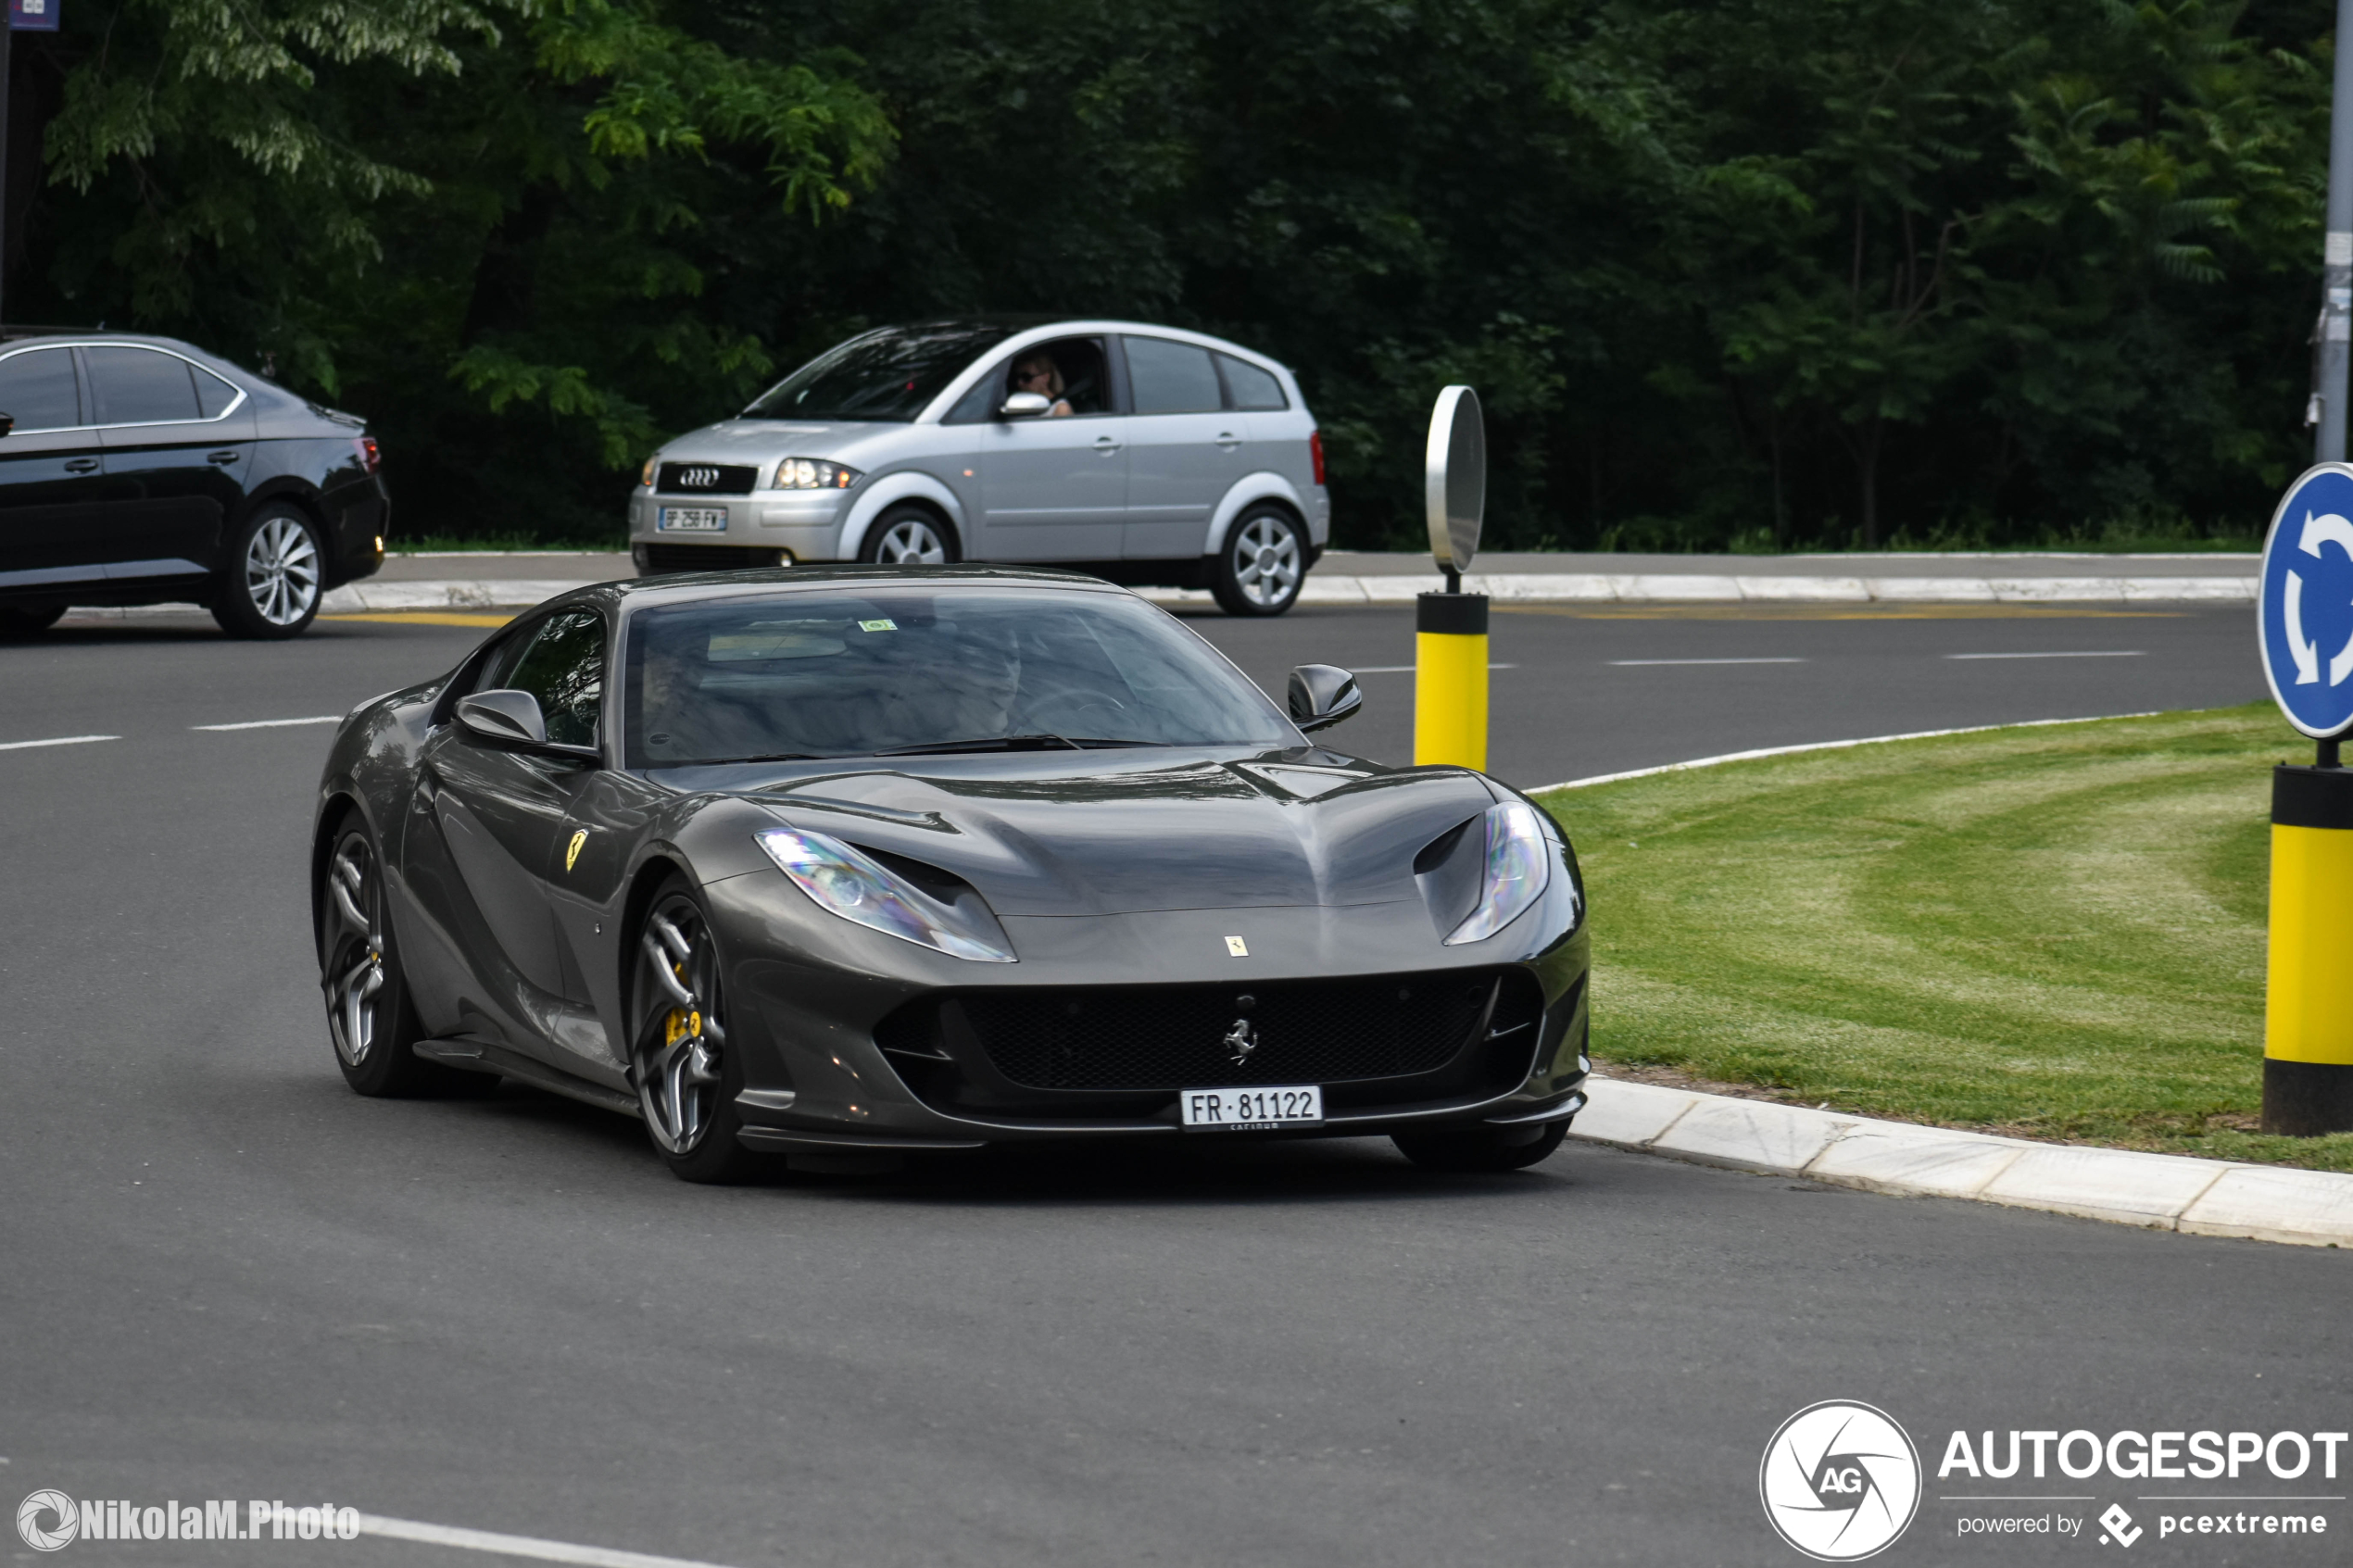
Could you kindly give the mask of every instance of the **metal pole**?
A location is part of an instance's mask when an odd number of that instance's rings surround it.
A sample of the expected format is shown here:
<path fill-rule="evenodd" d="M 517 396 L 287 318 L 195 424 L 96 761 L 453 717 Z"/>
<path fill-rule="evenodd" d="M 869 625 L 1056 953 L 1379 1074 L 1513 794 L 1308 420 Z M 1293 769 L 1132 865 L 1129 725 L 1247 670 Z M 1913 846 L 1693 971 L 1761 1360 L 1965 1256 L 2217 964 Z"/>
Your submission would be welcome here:
<path fill-rule="evenodd" d="M 9 97 L 9 82 L 12 72 L 12 28 L 9 16 L 0 16 L 0 323 L 5 323 L 6 242 Z M 2345 5 L 2353 6 L 2353 0 L 2342 0 Z"/>
<path fill-rule="evenodd" d="M 2322 312 L 2315 461 L 2344 461 L 2346 455 L 2349 358 L 2353 360 L 2353 0 L 2338 0 L 2329 173 L 2325 208 L 2323 308 Z"/>

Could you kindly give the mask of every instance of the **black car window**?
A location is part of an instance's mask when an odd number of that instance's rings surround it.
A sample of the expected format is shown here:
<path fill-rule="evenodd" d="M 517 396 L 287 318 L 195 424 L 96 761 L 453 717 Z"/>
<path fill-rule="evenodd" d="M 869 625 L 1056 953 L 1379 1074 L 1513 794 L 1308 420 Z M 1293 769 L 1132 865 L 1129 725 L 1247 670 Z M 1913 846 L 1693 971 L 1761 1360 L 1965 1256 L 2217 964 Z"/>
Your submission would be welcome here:
<path fill-rule="evenodd" d="M 203 419 L 210 420 L 223 413 L 240 396 L 240 389 L 222 378 L 199 367 L 191 367 Z"/>
<path fill-rule="evenodd" d="M 1015 324 L 965 322 L 885 329 L 845 342 L 806 365 L 747 407 L 742 417 L 749 419 L 909 422 L 974 361 L 1020 328 Z"/>
<path fill-rule="evenodd" d="M 1278 380 L 1270 372 L 1227 355 L 1220 354 L 1215 357 L 1218 369 L 1224 379 L 1229 408 L 1247 411 L 1282 410 L 1288 408 L 1288 401 Z"/>
<path fill-rule="evenodd" d="M 84 348 L 95 392 L 96 423 L 109 425 L 196 420 L 203 417 L 189 364 L 178 358 L 149 349 L 125 345 L 103 345 Z"/>
<path fill-rule="evenodd" d="M 520 657 L 503 654 L 492 668 L 500 671 L 496 685 L 530 693 L 539 702 L 550 742 L 577 746 L 596 746 L 601 705 L 605 639 L 602 617 L 592 610 L 569 610 L 549 617 L 521 648 Z"/>
<path fill-rule="evenodd" d="M 879 587 L 864 592 L 810 590 L 646 609 L 632 618 L 627 654 L 628 766 L 666 767 L 783 756 L 855 756 L 967 743 L 1060 749 L 1063 742 L 1151 746 L 1297 746 L 1297 734 L 1260 691 L 1197 635 L 1164 612 L 1126 595 L 972 587 L 932 590 Z"/>
<path fill-rule="evenodd" d="M 12 417 L 16 433 L 75 428 L 83 424 L 79 404 L 77 378 L 70 349 L 50 348 L 20 353 L 0 361 L 0 411 Z"/>
<path fill-rule="evenodd" d="M 1223 408 L 1222 389 L 1208 349 L 1162 339 L 1131 336 L 1125 340 L 1134 410 L 1139 415 L 1217 411 Z"/>

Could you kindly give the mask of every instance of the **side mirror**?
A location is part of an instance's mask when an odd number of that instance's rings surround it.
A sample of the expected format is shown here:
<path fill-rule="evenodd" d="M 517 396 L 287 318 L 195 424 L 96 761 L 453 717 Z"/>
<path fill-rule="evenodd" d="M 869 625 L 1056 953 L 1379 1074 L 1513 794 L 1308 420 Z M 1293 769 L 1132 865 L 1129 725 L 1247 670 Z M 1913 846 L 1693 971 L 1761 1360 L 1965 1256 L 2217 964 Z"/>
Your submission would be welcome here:
<path fill-rule="evenodd" d="M 1288 706 L 1290 718 L 1302 731 L 1311 733 L 1335 725 L 1354 715 L 1362 706 L 1362 696 L 1353 674 L 1344 669 L 1324 665 L 1302 665 L 1291 671 L 1288 685 Z"/>
<path fill-rule="evenodd" d="M 460 697 L 453 713 L 457 722 L 470 736 L 506 748 L 530 751 L 578 760 L 600 760 L 600 753 L 595 748 L 550 742 L 537 699 L 528 692 L 513 689 L 492 689 Z"/>
<path fill-rule="evenodd" d="M 1002 416 L 1011 419 L 1035 418 L 1050 413 L 1053 406 L 1052 400 L 1040 394 L 1030 392 L 1019 392 L 1012 395 L 1006 399 L 999 411 Z"/>
<path fill-rule="evenodd" d="M 0 412 L 0 437 L 5 437 L 12 433 L 14 420 L 12 415 Z"/>

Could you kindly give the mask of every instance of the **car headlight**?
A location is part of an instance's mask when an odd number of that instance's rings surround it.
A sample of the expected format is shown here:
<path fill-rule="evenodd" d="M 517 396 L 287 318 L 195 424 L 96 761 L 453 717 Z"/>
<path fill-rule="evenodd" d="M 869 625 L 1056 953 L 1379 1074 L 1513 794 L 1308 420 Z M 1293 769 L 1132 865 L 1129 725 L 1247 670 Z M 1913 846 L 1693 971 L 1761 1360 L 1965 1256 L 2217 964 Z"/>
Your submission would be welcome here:
<path fill-rule="evenodd" d="M 1549 885 L 1554 859 L 1554 836 L 1538 810 L 1523 801 L 1508 801 L 1491 807 L 1484 816 L 1484 886 L 1478 904 L 1443 942 L 1449 946 L 1469 943 L 1494 935 L 1538 901 Z"/>
<path fill-rule="evenodd" d="M 780 827 L 759 832 L 757 841 L 777 866 L 820 907 L 837 916 L 885 934 L 969 960 L 1007 963 L 1017 960 L 1003 932 L 975 893 L 950 902 L 927 893 L 849 845 L 815 832 Z"/>
<path fill-rule="evenodd" d="M 779 489 L 849 489 L 862 477 L 862 471 L 826 460 L 789 457 L 778 464 L 774 487 Z"/>
<path fill-rule="evenodd" d="M 655 483 L 658 458 L 649 457 L 645 462 L 641 470 L 640 483 L 642 487 L 651 489 Z"/>

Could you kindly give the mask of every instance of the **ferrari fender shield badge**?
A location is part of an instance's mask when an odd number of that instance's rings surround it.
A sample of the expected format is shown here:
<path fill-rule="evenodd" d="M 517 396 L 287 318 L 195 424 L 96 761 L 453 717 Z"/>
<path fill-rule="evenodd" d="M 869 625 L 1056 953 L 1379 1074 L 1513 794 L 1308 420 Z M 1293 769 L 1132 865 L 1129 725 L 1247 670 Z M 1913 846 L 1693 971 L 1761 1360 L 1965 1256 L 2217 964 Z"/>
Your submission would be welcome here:
<path fill-rule="evenodd" d="M 1225 939 L 1227 951 L 1230 957 L 1240 958 L 1248 957 L 1249 953 L 1244 937 L 1238 935 L 1227 935 Z"/>
<path fill-rule="evenodd" d="M 575 831 L 569 841 L 565 858 L 565 869 L 568 874 L 572 870 L 589 834 L 588 830 L 584 828 Z"/>

